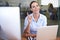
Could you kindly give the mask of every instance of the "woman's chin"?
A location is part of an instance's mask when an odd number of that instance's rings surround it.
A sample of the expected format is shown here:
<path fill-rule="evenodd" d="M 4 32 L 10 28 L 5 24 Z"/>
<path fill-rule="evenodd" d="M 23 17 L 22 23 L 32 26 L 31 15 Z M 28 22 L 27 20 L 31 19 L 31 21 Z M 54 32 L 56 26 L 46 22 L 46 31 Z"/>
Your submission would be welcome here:
<path fill-rule="evenodd" d="M 36 14 L 40 12 L 35 12 L 35 14 Z"/>

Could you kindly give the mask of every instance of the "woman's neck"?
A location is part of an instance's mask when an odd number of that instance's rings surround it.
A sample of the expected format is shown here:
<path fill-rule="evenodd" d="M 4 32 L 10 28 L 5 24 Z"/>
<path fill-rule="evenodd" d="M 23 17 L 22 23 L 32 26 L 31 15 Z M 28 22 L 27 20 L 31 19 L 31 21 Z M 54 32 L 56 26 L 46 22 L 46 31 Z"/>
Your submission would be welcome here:
<path fill-rule="evenodd" d="M 37 21 L 40 15 L 40 13 L 35 13 L 37 14 L 33 14 L 33 16 L 35 20 L 36 21 Z"/>

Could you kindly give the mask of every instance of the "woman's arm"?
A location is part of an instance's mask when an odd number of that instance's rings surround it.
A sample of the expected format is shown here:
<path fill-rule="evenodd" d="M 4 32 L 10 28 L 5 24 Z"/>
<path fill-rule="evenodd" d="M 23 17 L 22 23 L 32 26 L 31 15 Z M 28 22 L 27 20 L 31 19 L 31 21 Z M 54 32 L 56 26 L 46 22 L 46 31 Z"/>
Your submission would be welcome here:
<path fill-rule="evenodd" d="M 24 29 L 24 33 L 25 33 L 29 34 L 30 32 L 30 24 L 29 22 L 25 30 Z"/>
<path fill-rule="evenodd" d="M 28 24 L 25 25 L 27 25 L 24 31 L 24 34 L 27 34 L 25 36 L 29 34 L 30 36 L 30 24 L 32 20 L 32 16 L 28 15 L 28 12 L 27 14 L 27 20 L 25 21 L 28 21 Z"/>
<path fill-rule="evenodd" d="M 24 29 L 25 34 L 26 32 L 29 33 L 30 33 L 30 24 L 32 20 L 32 16 L 30 16 L 27 12 L 27 20 L 25 21 L 28 21 L 28 24 L 26 24 L 27 26 L 25 30 Z"/>

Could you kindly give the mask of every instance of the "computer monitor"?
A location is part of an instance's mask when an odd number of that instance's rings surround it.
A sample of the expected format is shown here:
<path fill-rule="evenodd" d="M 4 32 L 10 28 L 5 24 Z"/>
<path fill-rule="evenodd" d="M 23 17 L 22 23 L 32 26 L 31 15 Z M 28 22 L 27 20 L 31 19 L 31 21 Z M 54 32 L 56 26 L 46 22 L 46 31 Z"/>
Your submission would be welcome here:
<path fill-rule="evenodd" d="M 3 33 L 1 36 L 4 39 L 7 39 L 7 40 L 21 40 L 21 29 L 20 29 L 20 10 L 19 7 L 0 7 L 0 26 Z M 4 34 L 6 35 L 4 36 Z M 6 38 L 5 37 L 6 37 Z"/>

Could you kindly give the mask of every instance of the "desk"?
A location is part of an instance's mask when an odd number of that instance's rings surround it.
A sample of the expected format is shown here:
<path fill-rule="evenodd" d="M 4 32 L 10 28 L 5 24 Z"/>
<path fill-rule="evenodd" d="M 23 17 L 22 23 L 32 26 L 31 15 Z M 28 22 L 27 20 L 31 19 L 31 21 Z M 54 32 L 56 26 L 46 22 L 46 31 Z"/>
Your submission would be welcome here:
<path fill-rule="evenodd" d="M 26 38 L 22 36 L 22 40 L 28 40 Z M 56 40 L 60 40 L 60 37 L 57 37 Z"/>

